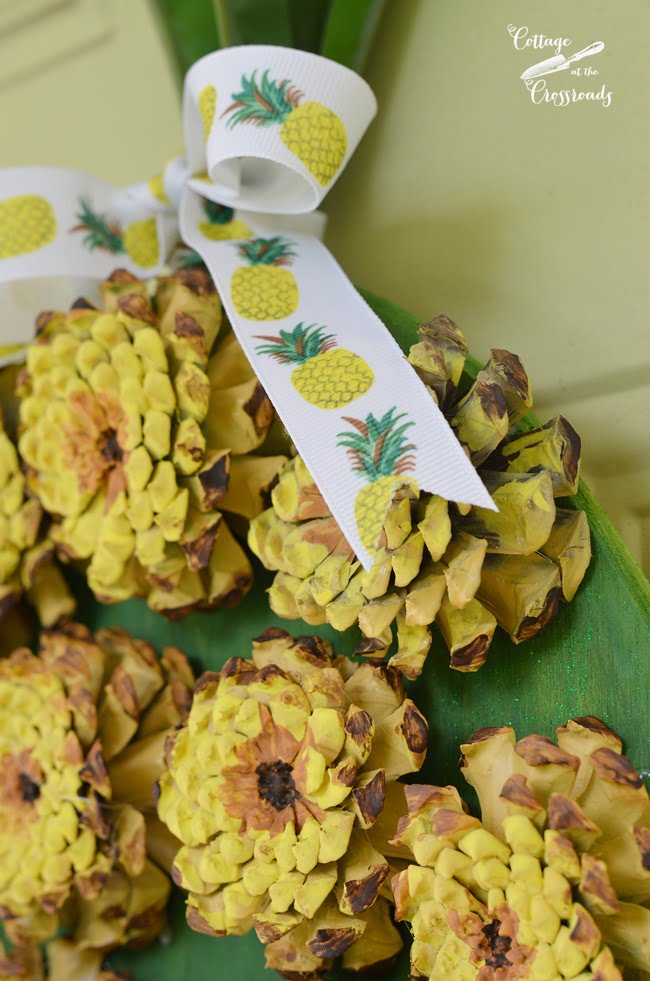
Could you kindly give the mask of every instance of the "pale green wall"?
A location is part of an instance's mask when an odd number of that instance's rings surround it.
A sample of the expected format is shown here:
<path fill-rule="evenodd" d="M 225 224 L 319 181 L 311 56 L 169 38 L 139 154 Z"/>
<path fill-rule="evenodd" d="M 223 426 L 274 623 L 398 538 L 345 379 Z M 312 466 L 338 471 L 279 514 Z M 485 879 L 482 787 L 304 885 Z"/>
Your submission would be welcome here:
<path fill-rule="evenodd" d="M 331 219 L 328 242 L 355 282 L 382 293 L 426 318 L 443 310 L 461 323 L 476 354 L 484 357 L 492 345 L 510 347 L 522 355 L 534 380 L 538 408 L 544 417 L 562 409 L 581 432 L 585 446 L 585 474 L 637 555 L 646 559 L 650 525 L 650 459 L 647 422 L 650 367 L 647 316 L 650 300 L 648 265 L 648 53 L 650 6 L 646 0 L 629 0 L 624 4 L 594 0 L 389 0 L 367 74 L 380 100 L 380 115 L 327 204 Z M 180 147 L 179 100 L 146 0 L 73 0 L 58 6 L 51 0 L 32 0 L 55 13 L 28 21 L 21 32 L 0 34 L 0 114 L 4 131 L 0 164 L 44 162 L 79 167 L 120 183 L 150 175 Z M 506 29 L 511 22 L 537 32 L 574 38 L 569 53 L 595 40 L 605 41 L 606 49 L 591 62 L 614 95 L 610 108 L 591 103 L 559 108 L 532 105 L 519 77 L 524 68 L 552 52 L 516 52 Z M 555 76 L 559 88 L 574 82 L 566 72 Z"/>
<path fill-rule="evenodd" d="M 120 183 L 151 176 L 181 148 L 180 97 L 147 0 L 71 0 L 61 5 L 52 0 L 33 0 L 26 10 L 35 9 L 34 17 L 27 16 L 20 29 L 2 35 L 3 13 L 0 9 L 0 118 L 2 122 L 1 166 L 35 163 L 74 167 Z"/>

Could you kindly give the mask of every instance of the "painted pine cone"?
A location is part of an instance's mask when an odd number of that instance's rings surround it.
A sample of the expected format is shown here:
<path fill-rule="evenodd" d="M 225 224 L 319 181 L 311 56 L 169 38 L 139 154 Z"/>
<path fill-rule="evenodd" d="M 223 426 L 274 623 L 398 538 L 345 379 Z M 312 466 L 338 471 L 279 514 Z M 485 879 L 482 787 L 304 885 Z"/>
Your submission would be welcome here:
<path fill-rule="evenodd" d="M 224 326 L 220 301 L 208 273 L 202 269 L 186 269 L 149 285 L 118 269 L 102 287 L 103 311 L 80 300 L 68 314 L 41 314 L 37 339 L 28 349 L 26 369 L 20 382 L 20 452 L 27 466 L 28 488 L 54 518 L 52 536 L 62 557 L 84 564 L 90 588 L 101 602 L 112 602 L 144 595 L 151 607 L 174 619 L 194 609 L 236 605 L 252 585 L 252 566 L 221 513 L 225 510 L 238 528 L 264 508 L 265 493 L 286 458 L 261 452 L 274 412 L 231 331 Z"/>
<path fill-rule="evenodd" d="M 75 604 L 54 556 L 54 545 L 48 535 L 48 522 L 38 501 L 27 493 L 25 478 L 15 445 L 0 416 L 0 620 L 4 621 L 25 600 L 35 608 L 42 626 L 48 628 L 65 621 L 74 614 Z"/>
<path fill-rule="evenodd" d="M 74 941 L 62 938 L 47 943 L 42 950 L 36 943 L 3 951 L 0 943 L 0 979 L 13 979 L 13 981 L 133 981 L 133 975 L 117 973 L 105 964 L 104 952 L 79 947 Z"/>
<path fill-rule="evenodd" d="M 483 821 L 471 817 L 454 787 L 407 787 L 409 814 L 399 824 L 397 841 L 411 850 L 417 861 L 392 879 L 398 919 L 410 921 L 414 937 L 411 955 L 412 978 L 481 979 L 529 978 L 542 981 L 578 978 L 582 981 L 621 981 L 623 968 L 650 972 L 650 813 L 648 795 L 637 772 L 621 752 L 621 741 L 594 716 L 571 720 L 557 730 L 557 743 L 536 734 L 517 740 L 510 727 L 481 729 L 461 748 L 464 778 L 477 790 Z"/>
<path fill-rule="evenodd" d="M 561 415 L 536 430 L 526 429 L 521 419 L 533 404 L 530 383 L 518 356 L 496 349 L 462 398 L 458 393 L 468 348 L 458 326 L 441 316 L 420 328 L 420 341 L 412 347 L 408 358 L 444 413 L 497 504 L 499 512 L 451 504 L 433 494 L 419 494 L 408 481 L 395 478 L 396 495 L 384 522 L 373 570 L 364 572 L 300 458 L 286 464 L 272 493 L 272 506 L 251 523 L 249 545 L 268 569 L 277 571 L 270 593 L 271 608 L 283 618 L 301 618 L 313 626 L 327 622 L 341 632 L 358 622 L 365 639 L 357 653 L 382 657 L 392 641 L 392 623 L 397 626 L 397 651 L 389 662 L 410 678 L 419 676 L 432 642 L 431 625 L 436 622 L 451 656 L 450 666 L 461 671 L 475 671 L 484 664 L 497 624 L 517 643 L 533 638 L 556 616 L 560 600 L 572 600 L 590 561 L 590 536 L 585 512 L 556 508 L 555 499 L 577 492 L 581 439 Z M 382 472 L 377 459 L 388 440 L 373 442 L 361 420 L 349 420 L 357 428 L 345 446 L 360 445 L 354 469 L 362 468 L 363 459 L 373 460 L 372 472 Z"/>
<path fill-rule="evenodd" d="M 6 949 L 0 941 L 0 979 L 14 979 L 14 981 L 45 981 L 45 975 L 41 951 L 37 945 L 32 945 L 11 949 Z"/>
<path fill-rule="evenodd" d="M 193 929 L 215 936 L 240 935 L 253 928 L 266 946 L 267 963 L 288 978 L 314 978 L 341 954 L 345 968 L 367 971 L 394 958 L 402 945 L 389 919 L 386 881 L 392 868 L 382 849 L 390 836 L 382 827 L 404 795 L 397 778 L 421 768 L 428 739 L 428 724 L 404 692 L 397 672 L 389 668 L 332 657 L 330 647 L 317 637 L 292 638 L 282 630 L 270 629 L 254 643 L 252 660 L 230 659 L 219 674 L 207 673 L 198 681 L 188 722 L 170 741 L 167 752 L 168 768 L 159 781 L 159 816 L 184 844 L 174 861 L 174 880 L 189 892 L 187 918 Z"/>
<path fill-rule="evenodd" d="M 177 845 L 153 814 L 153 786 L 161 770 L 165 738 L 187 717 L 194 679 L 186 658 L 175 648 L 166 648 L 160 661 L 151 646 L 118 629 L 100 630 L 95 639 L 82 625 L 74 624 L 41 634 L 39 655 L 20 648 L 0 664 L 0 913 L 7 934 L 18 947 L 52 937 L 62 922 L 73 928 L 75 944 L 82 950 L 105 951 L 124 944 L 141 945 L 150 942 L 163 928 L 170 881 L 160 866 L 168 870 Z"/>

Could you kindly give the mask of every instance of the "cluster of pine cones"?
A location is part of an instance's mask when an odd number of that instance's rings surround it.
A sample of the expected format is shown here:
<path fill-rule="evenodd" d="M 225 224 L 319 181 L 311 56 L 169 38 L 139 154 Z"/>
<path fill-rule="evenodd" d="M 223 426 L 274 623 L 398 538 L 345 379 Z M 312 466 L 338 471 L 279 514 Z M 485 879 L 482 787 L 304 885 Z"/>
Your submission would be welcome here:
<path fill-rule="evenodd" d="M 481 818 L 473 817 L 455 788 L 406 783 L 423 767 L 430 728 L 403 684 L 421 673 L 437 626 L 456 670 L 475 671 L 484 663 L 497 625 L 517 643 L 535 637 L 576 593 L 591 558 L 585 513 L 555 504 L 577 490 L 581 440 L 563 416 L 535 429 L 525 421 L 533 402 L 528 377 L 518 357 L 497 349 L 471 382 L 464 371 L 469 352 L 459 328 L 443 316 L 423 326 L 408 359 L 443 412 L 499 507 L 498 513 L 448 502 L 399 481 L 394 485 L 372 570 L 364 571 L 281 427 L 223 314 L 212 280 L 199 265 L 145 283 L 120 270 L 102 285 L 102 309 L 80 300 L 68 313 L 43 313 L 10 398 L 6 373 L 1 380 L 6 412 L 0 442 L 0 606 L 7 657 L 0 661 L 0 914 L 9 948 L 0 947 L 0 977 L 58 981 L 118 981 L 104 958 L 118 947 L 149 944 L 164 930 L 171 879 L 185 893 L 189 927 L 214 937 L 257 932 L 269 966 L 291 981 L 321 979 L 338 962 L 344 971 L 375 979 L 397 961 L 405 938 L 396 921 L 410 924 L 412 978 L 494 981 L 619 981 L 622 968 L 650 972 L 650 806 L 647 792 L 612 731 L 592 716 L 561 725 L 555 742 L 539 734 L 517 739 L 511 727 L 480 730 L 462 746 L 462 773 L 478 795 Z M 341 657 L 322 638 L 269 629 L 220 669 L 196 678 L 187 657 L 174 646 L 157 651 L 118 628 L 91 632 L 77 622 L 63 570 L 76 569 L 102 604 L 138 597 L 169 619 L 240 602 L 254 580 L 245 541 L 274 575 L 269 604 L 282 618 L 361 630 L 356 659 Z M 349 451 L 380 466 L 383 442 L 367 427 L 355 427 Z M 20 644 L 27 635 L 19 615 L 30 605 L 42 624 L 36 654 Z"/>
<path fill-rule="evenodd" d="M 107 953 L 122 945 L 141 946 L 160 936 L 171 879 L 187 894 L 187 921 L 194 930 L 216 937 L 257 931 L 269 966 L 291 981 L 321 978 L 339 958 L 345 971 L 376 978 L 396 961 L 404 942 L 391 913 L 412 929 L 411 977 L 433 979 L 623 979 L 619 965 L 650 971 L 650 802 L 640 777 L 622 753 L 620 740 L 594 717 L 573 719 L 558 729 L 557 743 L 537 734 L 518 740 L 510 727 L 479 730 L 462 748 L 462 773 L 478 794 L 482 819 L 472 816 L 455 788 L 402 783 L 421 768 L 427 751 L 429 726 L 403 688 L 399 672 L 386 665 L 337 657 L 322 639 L 270 629 L 253 643 L 252 657 L 235 657 L 196 680 L 184 654 L 167 647 L 160 658 L 149 645 L 116 628 L 93 634 L 79 624 L 42 632 L 38 654 L 21 648 L 0 663 L 0 915 L 13 949 L 0 958 L 0 977 L 45 978 L 60 981 L 119 978 L 102 966 Z"/>
<path fill-rule="evenodd" d="M 236 605 L 251 587 L 254 570 L 240 540 L 247 535 L 250 548 L 275 575 L 269 604 L 281 616 L 345 630 L 357 622 L 362 635 L 358 653 L 377 658 L 389 650 L 396 624 L 397 647 L 389 662 L 410 679 L 420 674 L 437 624 L 455 669 L 474 672 L 484 663 L 497 624 L 517 643 L 535 637 L 574 596 L 590 561 L 589 530 L 584 512 L 555 505 L 578 490 L 580 438 L 562 416 L 532 430 L 523 419 L 532 405 L 531 385 L 518 357 L 497 349 L 472 383 L 463 383 L 468 348 L 458 327 L 443 316 L 422 327 L 408 358 L 442 410 L 498 505 L 498 512 L 449 503 L 435 495 L 418 493 L 408 481 L 395 485 L 372 568 L 364 572 L 300 458 L 296 456 L 224 316 L 214 285 L 204 267 L 190 267 L 148 283 L 118 269 L 102 286 L 103 310 L 79 300 L 68 314 L 43 313 L 17 382 L 16 446 L 5 432 L 0 443 L 0 479 L 3 483 L 3 513 L 0 523 L 0 615 L 26 595 L 38 608 L 44 627 L 64 621 L 73 611 L 56 563 L 67 562 L 82 570 L 96 598 L 105 604 L 138 596 L 172 620 L 198 609 Z M 388 441 L 382 433 L 354 434 L 358 459 L 372 459 L 378 474 Z"/>

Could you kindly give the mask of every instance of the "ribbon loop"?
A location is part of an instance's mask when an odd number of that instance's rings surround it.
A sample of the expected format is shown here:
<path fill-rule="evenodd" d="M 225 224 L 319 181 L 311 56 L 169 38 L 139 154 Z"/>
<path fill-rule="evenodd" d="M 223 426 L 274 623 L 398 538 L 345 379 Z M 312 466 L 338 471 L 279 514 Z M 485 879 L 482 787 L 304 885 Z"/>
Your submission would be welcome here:
<path fill-rule="evenodd" d="M 193 174 L 207 173 L 213 185 L 206 195 L 231 206 L 263 213 L 295 214 L 315 210 L 346 165 L 377 110 L 376 98 L 365 81 L 347 68 L 313 53 L 262 45 L 227 48 L 201 58 L 187 73 L 184 91 L 184 127 L 188 166 Z"/>

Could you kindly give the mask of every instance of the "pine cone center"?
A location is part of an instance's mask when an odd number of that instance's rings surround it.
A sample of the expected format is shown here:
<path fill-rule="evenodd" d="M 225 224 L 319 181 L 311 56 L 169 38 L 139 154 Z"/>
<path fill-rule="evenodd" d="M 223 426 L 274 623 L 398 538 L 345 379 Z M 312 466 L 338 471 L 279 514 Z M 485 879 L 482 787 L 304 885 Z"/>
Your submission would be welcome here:
<path fill-rule="evenodd" d="M 102 458 L 109 466 L 122 462 L 123 456 L 123 452 L 117 438 L 117 434 L 115 430 L 111 428 L 102 433 L 102 442 L 100 450 Z"/>
<path fill-rule="evenodd" d="M 23 801 L 27 803 L 33 803 L 39 798 L 41 791 L 40 785 L 27 774 L 25 773 L 20 773 L 19 776 L 20 787 Z"/>
<path fill-rule="evenodd" d="M 258 777 L 258 792 L 260 797 L 272 805 L 276 811 L 281 811 L 288 807 L 298 795 L 292 775 L 292 766 L 286 762 L 278 760 L 272 763 L 263 762 L 258 765 L 255 771 Z"/>
<path fill-rule="evenodd" d="M 38 815 L 33 806 L 40 796 L 45 778 L 41 769 L 31 755 L 30 751 L 18 749 L 16 752 L 3 754 L 0 760 L 0 823 L 3 833 L 12 835 L 11 825 L 22 828 L 25 821 L 38 821 Z"/>
<path fill-rule="evenodd" d="M 485 965 L 494 969 L 511 967 L 511 963 L 506 956 L 510 950 L 513 942 L 509 936 L 500 934 L 499 931 L 501 924 L 499 920 L 494 920 L 483 927 L 482 932 L 486 938 L 488 949 L 488 955 L 485 959 Z"/>

